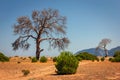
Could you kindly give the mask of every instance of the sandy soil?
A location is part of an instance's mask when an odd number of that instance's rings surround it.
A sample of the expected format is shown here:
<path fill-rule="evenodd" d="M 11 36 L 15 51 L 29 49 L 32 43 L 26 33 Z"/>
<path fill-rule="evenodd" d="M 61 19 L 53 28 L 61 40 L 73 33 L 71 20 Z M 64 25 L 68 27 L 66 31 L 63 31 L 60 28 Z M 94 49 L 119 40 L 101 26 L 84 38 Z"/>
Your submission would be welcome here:
<path fill-rule="evenodd" d="M 32 63 L 28 61 L 23 62 L 19 63 L 17 62 L 19 61 L 12 60 L 9 62 L 0 62 L 0 80 L 120 80 L 120 63 L 112 63 L 106 60 L 107 61 L 101 62 L 84 61 L 83 61 L 79 63 L 79 66 L 77 70 L 77 73 L 72 75 L 57 75 L 55 72 L 55 67 L 53 62 L 51 61 L 46 62 L 48 63 L 42 63 L 38 62 L 36 63 Z M 21 71 L 24 69 L 30 70 L 30 74 L 26 76 L 23 76 L 23 73 Z"/>

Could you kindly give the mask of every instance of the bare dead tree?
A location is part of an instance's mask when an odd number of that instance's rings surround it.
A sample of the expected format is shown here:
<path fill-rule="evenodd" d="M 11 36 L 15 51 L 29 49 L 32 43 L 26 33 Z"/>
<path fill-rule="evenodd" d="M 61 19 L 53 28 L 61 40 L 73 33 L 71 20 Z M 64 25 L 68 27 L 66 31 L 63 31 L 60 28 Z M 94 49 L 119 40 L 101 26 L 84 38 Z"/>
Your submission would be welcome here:
<path fill-rule="evenodd" d="M 109 56 L 108 55 L 108 49 L 107 51 L 106 46 L 112 41 L 109 39 L 105 38 L 104 40 L 103 38 L 97 47 L 96 50 L 100 49 L 99 48 L 104 50 L 105 54 L 105 57 Z"/>
<path fill-rule="evenodd" d="M 65 49 L 68 46 L 69 42 L 69 40 L 66 36 L 65 38 L 66 32 L 66 17 L 59 15 L 59 12 L 57 10 L 49 9 L 45 9 L 41 11 L 36 11 L 36 10 L 32 12 L 32 17 L 30 18 L 27 16 L 22 16 L 18 18 L 17 17 L 17 22 L 14 26 L 14 33 L 20 36 L 12 43 L 13 50 L 16 50 L 20 48 L 27 49 L 29 48 L 30 44 L 28 42 L 29 39 L 34 39 L 36 42 L 36 58 L 39 59 L 40 55 L 40 53 L 44 50 L 42 49 L 41 48 L 41 44 L 43 41 L 47 41 L 49 42 L 49 46 L 53 47 L 54 48 L 59 48 L 57 49 L 61 50 Z"/>

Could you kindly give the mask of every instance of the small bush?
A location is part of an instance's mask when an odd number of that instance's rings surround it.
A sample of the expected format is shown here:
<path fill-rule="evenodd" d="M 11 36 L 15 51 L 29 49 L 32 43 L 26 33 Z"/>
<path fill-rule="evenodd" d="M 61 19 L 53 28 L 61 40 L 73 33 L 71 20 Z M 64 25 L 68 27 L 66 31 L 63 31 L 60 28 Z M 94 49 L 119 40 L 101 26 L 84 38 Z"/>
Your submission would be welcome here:
<path fill-rule="evenodd" d="M 22 70 L 23 75 L 26 76 L 31 72 L 28 70 Z"/>
<path fill-rule="evenodd" d="M 2 53 L 0 51 L 0 62 L 8 62 L 9 60 L 9 58 Z"/>
<path fill-rule="evenodd" d="M 79 56 L 74 56 L 79 60 L 77 61 L 82 61 L 82 58 Z"/>
<path fill-rule="evenodd" d="M 26 60 L 26 58 L 23 58 L 23 60 Z"/>
<path fill-rule="evenodd" d="M 37 62 L 37 61 L 36 57 L 33 57 L 32 60 L 32 62 Z"/>
<path fill-rule="evenodd" d="M 76 72 L 78 65 L 79 62 L 74 55 L 70 52 L 62 52 L 57 58 L 57 60 L 55 66 L 57 70 L 57 72 L 56 70 L 57 74 L 72 74 L 76 73 Z"/>
<path fill-rule="evenodd" d="M 120 56 L 120 51 L 116 51 L 113 57 L 115 57 Z"/>
<path fill-rule="evenodd" d="M 109 60 L 112 62 L 120 62 L 120 51 L 116 51 L 112 59 Z"/>
<path fill-rule="evenodd" d="M 109 58 L 109 61 L 112 61 L 113 58 Z"/>
<path fill-rule="evenodd" d="M 82 60 L 90 60 L 95 61 L 93 60 L 98 60 L 97 56 L 91 54 L 87 52 L 82 52 L 78 54 L 77 53 L 76 57 L 79 61 Z"/>
<path fill-rule="evenodd" d="M 96 62 L 99 62 L 99 58 L 95 59 L 98 61 Z"/>
<path fill-rule="evenodd" d="M 44 56 L 43 56 L 40 58 L 40 62 L 47 62 L 47 58 Z"/>
<path fill-rule="evenodd" d="M 22 62 L 19 61 L 16 63 L 20 64 Z"/>
<path fill-rule="evenodd" d="M 57 57 L 54 57 L 53 60 L 53 62 L 56 62 L 57 61 Z"/>
<path fill-rule="evenodd" d="M 105 57 L 103 57 L 102 56 L 101 61 L 104 61 L 105 59 Z"/>
<path fill-rule="evenodd" d="M 116 56 L 118 57 L 113 58 L 112 62 L 120 62 L 120 56 Z"/>
<path fill-rule="evenodd" d="M 31 61 L 32 57 L 31 56 L 28 57 Z"/>
<path fill-rule="evenodd" d="M 16 55 L 16 56 L 13 57 L 20 57 Z"/>

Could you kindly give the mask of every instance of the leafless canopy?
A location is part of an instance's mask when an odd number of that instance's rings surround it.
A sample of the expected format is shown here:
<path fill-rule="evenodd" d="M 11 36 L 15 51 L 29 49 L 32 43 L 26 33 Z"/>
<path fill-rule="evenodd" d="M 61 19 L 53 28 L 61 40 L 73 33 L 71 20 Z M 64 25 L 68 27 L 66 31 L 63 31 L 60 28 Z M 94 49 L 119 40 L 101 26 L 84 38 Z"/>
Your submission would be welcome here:
<path fill-rule="evenodd" d="M 108 55 L 108 49 L 107 51 L 106 46 L 112 41 L 109 39 L 105 38 L 104 40 L 103 38 L 97 47 L 96 50 L 100 49 L 99 48 L 104 50 L 105 52 L 105 57 L 109 56 Z"/>
<path fill-rule="evenodd" d="M 66 48 L 68 46 L 69 42 L 68 38 L 65 37 L 66 33 L 66 17 L 62 16 L 60 16 L 58 11 L 57 10 L 49 9 L 45 9 L 41 11 L 34 10 L 32 13 L 32 17 L 30 18 L 27 16 L 22 16 L 17 19 L 17 23 L 14 26 L 14 33 L 17 35 L 19 35 L 18 39 L 14 40 L 16 41 L 12 43 L 12 46 L 15 51 L 16 50 L 19 48 L 21 48 L 28 49 L 30 45 L 28 42 L 29 39 L 31 38 L 35 40 L 36 42 L 36 48 L 38 48 L 39 47 L 41 42 L 46 41 L 47 41 L 51 44 L 48 44 L 54 48 L 58 48 L 60 50 Z"/>
<path fill-rule="evenodd" d="M 100 48 L 106 48 L 106 46 L 112 41 L 110 39 L 104 38 L 106 39 L 102 39 L 98 46 Z"/>

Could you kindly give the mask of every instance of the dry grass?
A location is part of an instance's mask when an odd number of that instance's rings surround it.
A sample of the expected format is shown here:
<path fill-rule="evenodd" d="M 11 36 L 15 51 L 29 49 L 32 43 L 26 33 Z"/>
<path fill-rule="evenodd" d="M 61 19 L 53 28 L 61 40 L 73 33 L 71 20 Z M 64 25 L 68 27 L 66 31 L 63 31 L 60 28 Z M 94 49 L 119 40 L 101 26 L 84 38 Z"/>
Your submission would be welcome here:
<path fill-rule="evenodd" d="M 112 63 L 106 60 L 107 61 L 101 62 L 84 61 L 83 61 L 79 63 L 79 66 L 76 74 L 70 75 L 56 75 L 55 71 L 55 67 L 53 62 L 51 61 L 46 62 L 48 63 L 41 63 L 39 62 L 35 63 L 31 63 L 27 58 L 25 59 L 26 61 L 19 59 L 15 57 L 15 59 L 13 58 L 11 58 L 10 62 L 0 62 L 0 80 L 120 80 L 120 63 Z M 20 72 L 24 69 L 30 70 L 30 74 L 27 76 L 23 76 L 22 72 Z M 20 63 L 16 63 L 19 61 L 20 61 Z"/>

